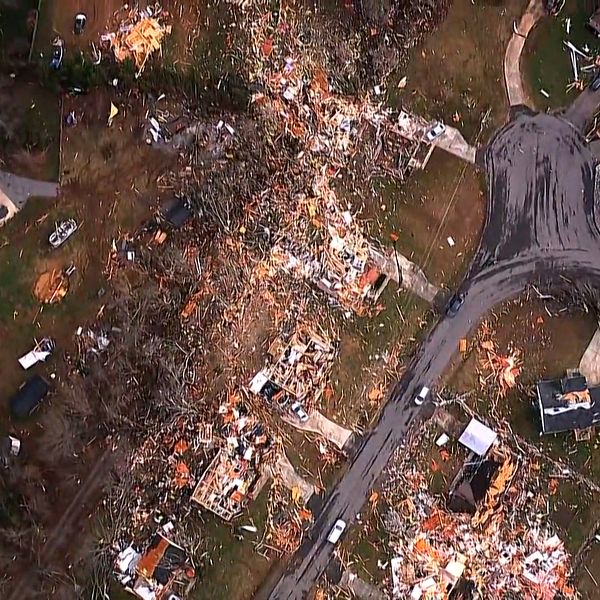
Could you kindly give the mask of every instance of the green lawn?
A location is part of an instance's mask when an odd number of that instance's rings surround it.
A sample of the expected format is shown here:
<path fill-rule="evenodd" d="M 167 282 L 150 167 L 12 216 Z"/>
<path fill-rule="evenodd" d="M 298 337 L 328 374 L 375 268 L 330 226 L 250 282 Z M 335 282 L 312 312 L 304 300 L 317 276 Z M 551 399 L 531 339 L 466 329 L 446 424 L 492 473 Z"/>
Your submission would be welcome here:
<path fill-rule="evenodd" d="M 600 40 L 587 28 L 586 24 L 591 14 L 590 2 L 583 0 L 567 0 L 565 6 L 558 18 L 545 18 L 535 28 L 526 44 L 526 48 L 522 61 L 524 72 L 527 77 L 531 96 L 540 110 L 552 109 L 564 106 L 575 98 L 578 92 L 576 90 L 567 92 L 567 85 L 574 80 L 569 51 L 564 46 L 564 41 L 569 41 L 582 50 L 587 46 L 591 55 L 600 53 Z M 566 26 L 568 18 L 571 23 L 571 29 L 568 35 Z M 540 93 L 542 89 L 549 93 L 549 99 Z"/>

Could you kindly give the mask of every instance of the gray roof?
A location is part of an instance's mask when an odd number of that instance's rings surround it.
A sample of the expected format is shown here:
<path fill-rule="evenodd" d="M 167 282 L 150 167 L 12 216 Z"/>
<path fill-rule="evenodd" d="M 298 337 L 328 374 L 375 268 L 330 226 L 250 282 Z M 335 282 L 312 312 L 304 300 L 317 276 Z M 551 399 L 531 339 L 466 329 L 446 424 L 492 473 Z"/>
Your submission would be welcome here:
<path fill-rule="evenodd" d="M 542 428 L 542 433 L 555 433 L 588 428 L 600 423 L 600 387 L 588 388 L 584 377 L 578 376 L 573 378 L 560 378 L 540 381 L 537 385 L 538 403 Z M 572 397 L 568 398 L 566 394 L 574 394 L 575 391 L 581 393 L 580 398 Z"/>

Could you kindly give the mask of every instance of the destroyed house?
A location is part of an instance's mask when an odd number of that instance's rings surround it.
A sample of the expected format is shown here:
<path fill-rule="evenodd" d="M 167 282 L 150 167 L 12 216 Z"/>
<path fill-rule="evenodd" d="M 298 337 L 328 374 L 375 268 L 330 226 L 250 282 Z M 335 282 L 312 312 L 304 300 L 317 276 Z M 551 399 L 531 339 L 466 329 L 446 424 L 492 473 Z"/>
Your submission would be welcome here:
<path fill-rule="evenodd" d="M 273 248 L 272 259 L 285 270 L 310 281 L 333 299 L 342 307 L 352 311 L 361 316 L 368 314 L 385 289 L 390 279 L 377 265 L 373 256 L 375 249 L 361 234 L 348 231 L 340 236 L 332 227 L 330 241 L 322 246 L 318 254 L 300 248 L 292 241 L 286 240 Z M 353 218 L 349 213 L 345 213 L 349 220 Z"/>
<path fill-rule="evenodd" d="M 155 533 L 144 554 L 140 554 L 131 545 L 118 554 L 116 561 L 117 577 L 127 591 L 144 600 L 176 600 L 180 599 L 179 593 L 185 592 L 195 575 L 195 571 L 185 550 L 159 533 Z"/>
<path fill-rule="evenodd" d="M 317 403 L 324 391 L 337 348 L 332 342 L 313 332 L 299 329 L 286 344 L 281 338 L 274 339 L 268 350 L 268 354 L 272 357 L 273 364 L 259 372 L 253 379 L 250 385 L 250 390 L 254 393 L 260 395 L 268 401 L 278 405 L 283 408 L 293 400 L 313 404 Z"/>
<path fill-rule="evenodd" d="M 230 457 L 222 450 L 212 461 L 200 479 L 191 499 L 223 519 L 228 521 L 241 514 L 250 489 L 256 477 L 249 477 L 249 470 L 244 461 Z"/>
<path fill-rule="evenodd" d="M 451 486 L 448 502 L 448 508 L 454 512 L 476 514 L 478 504 L 483 501 L 491 484 L 494 477 L 500 466 L 496 461 L 488 459 L 481 458 L 473 452 L 455 479 Z"/>
<path fill-rule="evenodd" d="M 227 444 L 216 455 L 200 478 L 192 496 L 192 500 L 227 521 L 241 514 L 247 502 L 253 498 L 261 473 L 261 464 L 265 453 L 270 447 L 270 439 L 264 432 L 263 425 L 237 405 L 225 404 L 220 409 L 224 423 L 222 432 Z"/>
<path fill-rule="evenodd" d="M 600 387 L 589 388 L 585 377 L 576 371 L 572 371 L 562 378 L 540 381 L 537 385 L 538 406 L 540 415 L 542 433 L 545 434 L 585 430 L 593 427 L 600 422 Z"/>
<path fill-rule="evenodd" d="M 325 267 L 325 272 L 317 282 L 317 287 L 338 300 L 343 307 L 348 307 L 359 315 L 367 314 L 367 307 L 374 304 L 379 298 L 389 282 L 389 277 L 381 272 L 375 264 L 371 255 L 372 249 L 370 245 L 362 235 L 349 233 L 343 236 L 333 235 L 329 246 L 324 254 L 323 263 Z"/>

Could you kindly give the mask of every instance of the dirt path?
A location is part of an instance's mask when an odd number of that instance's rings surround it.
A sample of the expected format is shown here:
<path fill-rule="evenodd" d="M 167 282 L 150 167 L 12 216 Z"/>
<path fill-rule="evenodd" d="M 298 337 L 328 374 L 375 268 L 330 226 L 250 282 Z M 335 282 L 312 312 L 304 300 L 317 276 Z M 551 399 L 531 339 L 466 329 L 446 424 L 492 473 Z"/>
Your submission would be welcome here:
<path fill-rule="evenodd" d="M 539 20 L 546 15 L 542 0 L 531 0 L 516 29 L 517 33 L 513 34 L 507 46 L 504 61 L 504 72 L 506 88 L 510 106 L 521 105 L 531 105 L 523 86 L 520 64 L 523 50 L 528 36 L 531 31 Z"/>
<path fill-rule="evenodd" d="M 93 509 L 96 504 L 98 494 L 106 481 L 110 470 L 113 464 L 114 453 L 112 444 L 105 449 L 91 469 L 88 476 L 81 486 L 55 526 L 49 534 L 44 545 L 39 552 L 38 563 L 36 567 L 27 569 L 15 580 L 12 592 L 7 600 L 21 600 L 29 598 L 28 590 L 39 587 L 37 573 L 50 567 L 53 560 L 59 556 L 67 557 L 70 545 L 76 537 L 84 520 L 85 513 Z"/>

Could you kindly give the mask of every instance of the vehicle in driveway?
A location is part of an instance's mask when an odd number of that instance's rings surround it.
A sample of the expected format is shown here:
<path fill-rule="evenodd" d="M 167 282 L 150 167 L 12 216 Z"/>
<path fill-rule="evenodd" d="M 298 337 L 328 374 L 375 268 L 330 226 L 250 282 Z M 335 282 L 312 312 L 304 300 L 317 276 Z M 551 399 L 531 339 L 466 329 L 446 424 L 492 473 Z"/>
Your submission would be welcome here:
<path fill-rule="evenodd" d="M 49 235 L 49 243 L 54 248 L 58 248 L 77 230 L 78 226 L 77 222 L 71 218 L 55 224 L 55 230 Z"/>
<path fill-rule="evenodd" d="M 446 315 L 449 317 L 454 317 L 458 312 L 463 305 L 465 300 L 465 293 L 457 293 L 451 298 L 447 306 L 446 311 Z"/>
<path fill-rule="evenodd" d="M 438 122 L 431 127 L 427 132 L 425 136 L 428 142 L 433 142 L 438 138 L 445 133 L 446 129 L 445 124 Z"/>
<path fill-rule="evenodd" d="M 346 528 L 346 524 L 344 520 L 338 519 L 331 530 L 326 540 L 332 544 L 336 544 L 338 542 Z"/>
<path fill-rule="evenodd" d="M 300 402 L 295 402 L 291 405 L 290 409 L 299 420 L 303 423 L 309 420 L 309 416 L 304 409 Z"/>
<path fill-rule="evenodd" d="M 414 399 L 414 403 L 418 406 L 422 405 L 424 403 L 428 396 L 430 391 L 429 387 L 425 386 L 423 386 L 419 392 L 415 397 Z"/>
<path fill-rule="evenodd" d="M 50 63 L 50 68 L 54 70 L 59 70 L 62 64 L 64 56 L 64 44 L 62 38 L 56 38 L 53 42 Z"/>
<path fill-rule="evenodd" d="M 40 375 L 36 375 L 29 378 L 9 400 L 10 409 L 13 416 L 20 418 L 24 418 L 30 415 L 34 410 L 43 400 L 50 390 L 48 383 Z"/>

